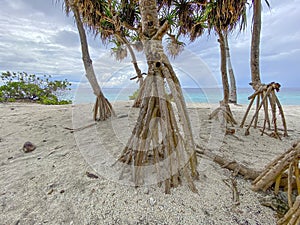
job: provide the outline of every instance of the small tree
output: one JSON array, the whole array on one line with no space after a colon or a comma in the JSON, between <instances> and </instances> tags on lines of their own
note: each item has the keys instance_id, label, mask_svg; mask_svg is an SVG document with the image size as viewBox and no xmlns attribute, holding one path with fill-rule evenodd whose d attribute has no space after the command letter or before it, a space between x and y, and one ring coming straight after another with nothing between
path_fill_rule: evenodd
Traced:
<instances>
[{"instance_id":1,"label":"small tree","mask_svg":"<svg viewBox=\"0 0 300 225\"><path fill-rule=\"evenodd\" d=\"M260 54L260 45L261 23L261 0L253 0L253 22L252 31L251 54L251 78L252 82L250 84L254 90L254 94L253 94L247 98L251 100L245 114L240 127L243 127L246 121L248 115L253 104L256 98L256 109L254 114L251 119L250 123L245 131L245 135L250 135L250 128L253 124L255 129L257 127L259 114L260 110L263 109L264 111L264 120L263 127L261 131L263 135L266 128L270 130L271 128L271 123L270 116L272 119L274 130L272 133L267 135L280 139L277 126L277 119L276 112L278 107L281 117L284 130L284 136L288 135L287 131L287 127L286 123L283 109L279 100L275 94L280 90L281 85L279 83L273 82L266 84L261 83L259 58ZM269 107L271 110L271 116L269 114ZM266 2L269 7L269 4L267 0Z\"/></svg>"},{"instance_id":2,"label":"small tree","mask_svg":"<svg viewBox=\"0 0 300 225\"><path fill-rule=\"evenodd\" d=\"M30 101L39 103L44 104L68 104L72 102L70 100L66 100L60 99L60 94L64 93L70 89L71 83L66 80L60 81L56 80L52 80L50 75L48 76L45 75L41 77L37 76L34 74L28 74L25 72L20 72L16 73L7 71L0 76L4 85L0 86L0 102L4 102L7 101L11 102L16 101Z\"/></svg>"},{"instance_id":3,"label":"small tree","mask_svg":"<svg viewBox=\"0 0 300 225\"><path fill-rule=\"evenodd\" d=\"M108 1L86 0L79 0L77 5L86 25L97 35L99 35L104 43L112 42L116 45L112 49L112 53L116 58L117 60L121 60L128 56L127 52L129 51L136 74L131 80L138 78L140 89L142 89L143 83L143 75L138 65L135 53L133 49L134 48L138 51L142 51L143 47L139 38L138 33L140 29L134 27L134 25L139 19L138 4L133 1L113 1L115 2ZM139 107L141 100L139 95L134 103L133 107ZM131 44L134 40L136 44Z\"/></svg>"},{"instance_id":4,"label":"small tree","mask_svg":"<svg viewBox=\"0 0 300 225\"><path fill-rule=\"evenodd\" d=\"M186 179L191 190L195 192L197 191L192 179L199 177L196 169L197 161L195 151L195 145L191 129L191 126L179 81L163 49L162 40L168 29L169 25L167 21L160 25L158 19L156 0L140 0L139 5L141 14L142 30L140 36L143 43L145 53L148 65L148 74L145 80L145 89L143 93L143 99L139 117L131 136L119 159L123 163L132 165L133 169L132 174L135 185L138 186L143 183L145 169L149 165L154 165L156 169L158 183L164 182L165 186L165 192L170 194L170 188L178 186L183 177ZM170 88L177 109L167 100L164 80ZM179 121L175 115L175 110L178 110Z\"/></svg>"},{"instance_id":5,"label":"small tree","mask_svg":"<svg viewBox=\"0 0 300 225\"><path fill-rule=\"evenodd\" d=\"M221 70L223 89L223 99L220 103L220 107L215 110L210 116L210 118L221 115L227 123L236 124L236 121L234 119L228 103L230 98L229 86L227 70L228 61L227 58L229 52L228 45L227 36L229 32L236 28L236 26L240 24L240 29L244 29L245 19L246 1L244 0L235 1L225 0L218 1L211 1L207 3L206 8L204 12L204 20L207 22L209 31L214 30L218 36L218 41L220 45L221 65ZM221 114L218 113L221 112Z\"/></svg>"},{"instance_id":6,"label":"small tree","mask_svg":"<svg viewBox=\"0 0 300 225\"><path fill-rule=\"evenodd\" d=\"M73 12L76 23L80 38L82 54L82 58L87 78L92 87L93 91L96 96L96 101L94 107L94 114L93 116L94 120L98 120L102 121L107 119L115 115L113 108L109 101L105 97L98 83L94 70L93 66L92 61L89 54L88 45L86 35L81 17L79 11L77 3L79 2L72 0L65 0L66 9L67 15L71 11ZM99 113L99 118L98 116Z\"/></svg>"}]
</instances>

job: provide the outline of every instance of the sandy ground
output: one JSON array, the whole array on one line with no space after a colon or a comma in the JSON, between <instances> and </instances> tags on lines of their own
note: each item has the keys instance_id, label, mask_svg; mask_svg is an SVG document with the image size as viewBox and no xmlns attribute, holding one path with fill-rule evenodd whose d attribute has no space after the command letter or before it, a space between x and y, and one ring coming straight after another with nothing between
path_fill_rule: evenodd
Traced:
<instances>
[{"instance_id":1,"label":"sandy ground","mask_svg":"<svg viewBox=\"0 0 300 225\"><path fill-rule=\"evenodd\" d=\"M125 178L119 181L120 168L111 165L127 142L139 110L130 108L131 102L114 103L115 111L119 117L112 120L95 124L91 118L91 105L63 106L45 106L34 104L0 104L0 224L246 224L256 225L263 224L276 224L275 212L259 203L259 198L266 194L251 192L251 182L241 177L237 176L237 187L240 197L240 205L233 205L231 189L223 181L230 178L232 173L209 160L205 158L199 159L198 170L200 174L200 179L194 182L200 194L195 194L190 191L185 183L172 191L170 195L164 194L164 189L149 181L147 186L136 188L130 186L130 179ZM267 136L261 136L259 130L250 129L251 135L246 137L243 130L237 126L235 136L229 135L225 136L219 131L217 122L208 120L208 114L217 106L206 104L190 104L188 109L191 119L196 143L213 151L217 154L244 164L249 167L262 170L267 162L290 147L292 142L300 136L300 106L284 106L290 136L281 141ZM232 110L236 119L240 122L247 106L232 106ZM21 149L25 141L30 141L37 145L36 151L24 154ZM86 128L73 131L65 128L80 128L86 126ZM99 176L96 178L87 176L87 172Z\"/></svg>"}]
</instances>

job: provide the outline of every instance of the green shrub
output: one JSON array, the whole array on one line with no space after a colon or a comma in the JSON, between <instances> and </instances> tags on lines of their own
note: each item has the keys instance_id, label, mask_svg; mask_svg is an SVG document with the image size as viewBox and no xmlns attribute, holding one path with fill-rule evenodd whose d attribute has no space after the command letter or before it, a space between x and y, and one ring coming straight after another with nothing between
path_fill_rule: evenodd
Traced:
<instances>
[{"instance_id":1,"label":"green shrub","mask_svg":"<svg viewBox=\"0 0 300 225\"><path fill-rule=\"evenodd\" d=\"M129 100L134 100L138 97L139 91L139 89L137 90L130 96L129 95Z\"/></svg>"},{"instance_id":2,"label":"green shrub","mask_svg":"<svg viewBox=\"0 0 300 225\"><path fill-rule=\"evenodd\" d=\"M62 104L69 104L72 102L68 100L60 100L59 97L60 93L63 93L70 90L71 83L66 80L60 81L56 80L52 81L50 75L48 76L44 75L42 78L37 76L33 74L28 74L24 72L13 73L9 72L4 72L0 77L5 85L0 86L0 102L13 102L18 100L27 101L32 101L37 102L43 104L55 105Z\"/></svg>"},{"instance_id":3,"label":"green shrub","mask_svg":"<svg viewBox=\"0 0 300 225\"><path fill-rule=\"evenodd\" d=\"M10 102L16 102L16 99L14 98L8 98L7 101Z\"/></svg>"}]
</instances>

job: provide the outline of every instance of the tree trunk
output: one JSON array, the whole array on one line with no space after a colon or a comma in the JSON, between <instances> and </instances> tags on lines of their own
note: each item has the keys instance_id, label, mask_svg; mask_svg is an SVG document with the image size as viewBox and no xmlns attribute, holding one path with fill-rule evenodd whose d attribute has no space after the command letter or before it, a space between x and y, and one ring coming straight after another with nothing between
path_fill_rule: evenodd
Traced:
<instances>
[{"instance_id":1,"label":"tree trunk","mask_svg":"<svg viewBox=\"0 0 300 225\"><path fill-rule=\"evenodd\" d=\"M70 5L73 12L78 30L80 38L82 54L82 58L86 74L86 76L89 82L92 87L93 91L96 96L96 102L94 108L94 112L93 114L94 120L105 120L114 115L114 112L111 105L107 99L104 96L99 85L97 80L89 53L87 40L85 31L81 19L78 8L76 7L75 3L72 2ZM98 112L99 109L99 118L97 118Z\"/></svg>"},{"instance_id":2,"label":"tree trunk","mask_svg":"<svg viewBox=\"0 0 300 225\"><path fill-rule=\"evenodd\" d=\"M230 51L228 41L228 33L226 30L224 33L224 40L226 52L226 56L227 66L230 82L230 93L229 102L232 103L237 103L237 97L236 82L234 73L231 62Z\"/></svg>"},{"instance_id":3,"label":"tree trunk","mask_svg":"<svg viewBox=\"0 0 300 225\"><path fill-rule=\"evenodd\" d=\"M169 25L165 23L160 28L158 19L156 1L154 0L140 0L139 3L142 21L142 32L141 36L148 65L148 74L144 82L145 89L143 93L142 104L139 116L137 122L130 138L119 160L120 161L132 165L132 179L137 186L147 183L147 178L146 173L151 175L150 168L155 168L156 178L156 182L160 184L164 182L166 193L170 193L170 188L178 186L181 181L181 177L184 177L192 191L197 192L192 179L199 177L196 169L197 161L195 151L195 146L185 103L179 82L169 61L163 50L162 39ZM175 102L176 108L166 99L165 81L169 85Z\"/></svg>"},{"instance_id":4,"label":"tree trunk","mask_svg":"<svg viewBox=\"0 0 300 225\"><path fill-rule=\"evenodd\" d=\"M142 73L137 63L137 60L134 52L132 47L126 38L124 37L120 34L116 33L116 37L123 43L125 44L131 56L133 65L136 72L136 76L130 79L132 80L137 78L138 79L139 87L139 92L137 97L134 102L133 107L135 108L139 108L141 105L142 99L142 93L144 90L143 83L144 81Z\"/></svg>"},{"instance_id":5,"label":"tree trunk","mask_svg":"<svg viewBox=\"0 0 300 225\"><path fill-rule=\"evenodd\" d=\"M272 82L266 85L261 83L260 77L259 58L260 53L259 49L260 45L261 19L261 0L253 0L253 26L252 31L251 54L251 76L252 82L250 83L255 91L254 94L247 98L251 101L248 107L241 123L240 127L243 127L252 106L256 98L256 109L250 123L245 132L245 136L250 134L249 130L252 124L254 124L254 128L256 128L258 123L259 113L262 108L264 111L264 122L262 131L262 135L265 134L265 128L271 129L271 123L269 114L271 110L272 118L272 123L274 127L274 132L268 135L276 138L281 139L280 135L277 128L277 115L276 108L278 107L281 116L284 129L284 136L288 136L287 132L287 128L284 113L282 107L279 100L275 94L280 90L281 85L278 83Z\"/></svg>"},{"instance_id":6,"label":"tree trunk","mask_svg":"<svg viewBox=\"0 0 300 225\"><path fill-rule=\"evenodd\" d=\"M252 32L251 53L251 70L252 86L254 90L258 90L261 84L260 73L260 67L259 63L260 57L260 43L261 23L261 0L253 0L253 25Z\"/></svg>"},{"instance_id":7,"label":"tree trunk","mask_svg":"<svg viewBox=\"0 0 300 225\"><path fill-rule=\"evenodd\" d=\"M229 85L227 72L226 55L225 39L223 33L222 35L222 31L218 31L220 47L221 59L221 72L223 88L223 102L226 106L228 104L229 100Z\"/></svg>"},{"instance_id":8,"label":"tree trunk","mask_svg":"<svg viewBox=\"0 0 300 225\"><path fill-rule=\"evenodd\" d=\"M217 30L217 31L219 38L218 40L220 44L221 62L221 68L220 66L222 79L223 89L223 99L220 103L220 107L215 110L210 114L209 118L212 119L212 118L217 116L221 122L221 125L226 127L227 123L231 123L231 125L237 124L233 117L229 104L229 87L227 71L226 60L226 52L224 36L220 30Z\"/></svg>"},{"instance_id":9,"label":"tree trunk","mask_svg":"<svg viewBox=\"0 0 300 225\"><path fill-rule=\"evenodd\" d=\"M124 37L120 34L117 33L115 34L120 41L125 44L130 54L134 68L136 72L137 77L138 79L142 78L142 74L140 69L137 63L137 60L134 52L132 47L126 38L127 37Z\"/></svg>"}]
</instances>

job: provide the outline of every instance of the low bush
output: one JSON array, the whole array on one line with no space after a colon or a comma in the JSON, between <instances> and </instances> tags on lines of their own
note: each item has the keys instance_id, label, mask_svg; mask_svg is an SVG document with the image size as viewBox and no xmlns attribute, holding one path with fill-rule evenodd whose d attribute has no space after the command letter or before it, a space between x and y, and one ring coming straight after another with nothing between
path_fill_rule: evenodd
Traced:
<instances>
[{"instance_id":1,"label":"low bush","mask_svg":"<svg viewBox=\"0 0 300 225\"><path fill-rule=\"evenodd\" d=\"M0 87L0 102L28 101L31 101L43 104L54 105L66 104L70 104L72 102L69 100L64 100L59 98L62 94L69 90L70 90L71 83L66 80L61 81L55 80L51 80L51 76L44 75L43 77L39 77L33 74L28 74L24 72L13 73L9 72L4 72L0 77L3 83Z\"/></svg>"}]
</instances>

